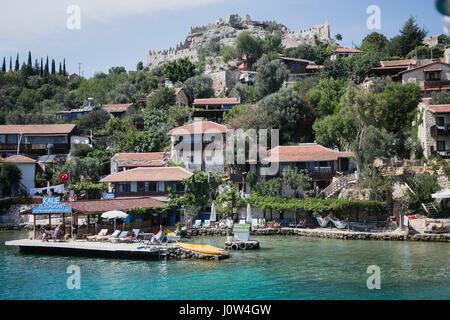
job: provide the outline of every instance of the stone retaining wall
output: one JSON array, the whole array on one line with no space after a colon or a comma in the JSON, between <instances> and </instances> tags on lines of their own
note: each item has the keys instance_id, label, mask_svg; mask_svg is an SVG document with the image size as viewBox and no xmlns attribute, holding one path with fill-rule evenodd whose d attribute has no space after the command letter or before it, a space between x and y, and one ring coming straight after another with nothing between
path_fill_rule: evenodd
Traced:
<instances>
[{"instance_id":1,"label":"stone retaining wall","mask_svg":"<svg viewBox=\"0 0 450 320\"><path fill-rule=\"evenodd\" d=\"M343 231L316 229L277 228L268 228L266 229L257 229L251 231L251 235L255 236L274 235L294 235L308 237L314 237L334 239L357 240L399 240L420 241L443 242L450 242L450 234L406 234L390 232L376 233L363 232ZM200 229L191 229L187 231L188 235L193 236L201 235L202 236L214 235L229 236L233 235L232 229L217 229L211 228L209 229L204 228Z\"/></svg>"},{"instance_id":2,"label":"stone retaining wall","mask_svg":"<svg viewBox=\"0 0 450 320\"><path fill-rule=\"evenodd\" d=\"M205 254L187 250L179 248L168 248L167 253L167 259L179 259L177 260L186 259L190 259L211 260L220 260L227 259L231 256L227 253L224 253L220 255Z\"/></svg>"}]
</instances>

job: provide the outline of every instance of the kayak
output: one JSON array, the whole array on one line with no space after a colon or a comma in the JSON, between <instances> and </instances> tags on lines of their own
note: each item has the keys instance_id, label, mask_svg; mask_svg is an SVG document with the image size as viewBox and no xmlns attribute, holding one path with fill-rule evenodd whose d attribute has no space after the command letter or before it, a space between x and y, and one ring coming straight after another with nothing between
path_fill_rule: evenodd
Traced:
<instances>
[{"instance_id":1,"label":"kayak","mask_svg":"<svg viewBox=\"0 0 450 320\"><path fill-rule=\"evenodd\" d=\"M177 236L176 233L173 232L169 230L166 230L165 232L167 236Z\"/></svg>"},{"instance_id":2,"label":"kayak","mask_svg":"<svg viewBox=\"0 0 450 320\"><path fill-rule=\"evenodd\" d=\"M224 250L219 248L218 248L208 245L190 244L177 242L178 246L183 249L202 253L209 254L222 254Z\"/></svg>"}]
</instances>

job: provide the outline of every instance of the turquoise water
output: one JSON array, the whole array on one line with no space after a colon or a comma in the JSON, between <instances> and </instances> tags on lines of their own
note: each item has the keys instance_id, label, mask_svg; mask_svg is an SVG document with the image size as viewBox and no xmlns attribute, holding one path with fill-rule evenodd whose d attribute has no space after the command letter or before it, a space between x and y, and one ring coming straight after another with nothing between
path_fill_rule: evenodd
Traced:
<instances>
[{"instance_id":1,"label":"turquoise water","mask_svg":"<svg viewBox=\"0 0 450 320\"><path fill-rule=\"evenodd\" d=\"M143 261L58 257L19 254L17 248L4 246L4 241L25 238L28 233L20 232L0 232L0 299L161 299L205 299L209 300L234 299L450 299L450 243L378 241L353 241L292 237L260 237L261 251L233 252L230 259L218 262L200 261ZM381 270L381 290L368 290L366 283L368 277L367 270L368 265L378 265ZM81 290L68 290L66 284L69 275L66 270L69 265L78 265L81 269ZM225 237L194 238L193 242L223 246Z\"/></svg>"}]
</instances>

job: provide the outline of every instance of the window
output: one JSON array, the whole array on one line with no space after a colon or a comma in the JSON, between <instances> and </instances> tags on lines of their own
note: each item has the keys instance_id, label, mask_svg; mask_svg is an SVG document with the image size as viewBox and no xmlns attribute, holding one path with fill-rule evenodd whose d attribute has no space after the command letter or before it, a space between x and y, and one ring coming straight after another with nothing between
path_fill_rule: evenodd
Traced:
<instances>
[{"instance_id":1,"label":"window","mask_svg":"<svg viewBox=\"0 0 450 320\"><path fill-rule=\"evenodd\" d=\"M5 135L0 135L0 143L4 144L6 142L6 138Z\"/></svg>"},{"instance_id":2,"label":"window","mask_svg":"<svg viewBox=\"0 0 450 320\"><path fill-rule=\"evenodd\" d=\"M444 117L437 117L437 125L440 126L444 126Z\"/></svg>"},{"instance_id":3,"label":"window","mask_svg":"<svg viewBox=\"0 0 450 320\"><path fill-rule=\"evenodd\" d=\"M445 141L438 141L437 144L437 150L440 151L445 151Z\"/></svg>"},{"instance_id":4,"label":"window","mask_svg":"<svg viewBox=\"0 0 450 320\"><path fill-rule=\"evenodd\" d=\"M131 192L131 184L129 183L119 183L118 186L118 192Z\"/></svg>"},{"instance_id":5,"label":"window","mask_svg":"<svg viewBox=\"0 0 450 320\"><path fill-rule=\"evenodd\" d=\"M319 167L328 167L329 163L328 165L328 161L322 161L320 162L319 163Z\"/></svg>"},{"instance_id":6,"label":"window","mask_svg":"<svg viewBox=\"0 0 450 320\"><path fill-rule=\"evenodd\" d=\"M18 139L17 141L17 135L7 135L7 143L12 144L13 144L17 143Z\"/></svg>"},{"instance_id":7,"label":"window","mask_svg":"<svg viewBox=\"0 0 450 320\"><path fill-rule=\"evenodd\" d=\"M138 182L137 188L138 192L156 192L157 190L157 183L153 181L149 182Z\"/></svg>"}]
</instances>

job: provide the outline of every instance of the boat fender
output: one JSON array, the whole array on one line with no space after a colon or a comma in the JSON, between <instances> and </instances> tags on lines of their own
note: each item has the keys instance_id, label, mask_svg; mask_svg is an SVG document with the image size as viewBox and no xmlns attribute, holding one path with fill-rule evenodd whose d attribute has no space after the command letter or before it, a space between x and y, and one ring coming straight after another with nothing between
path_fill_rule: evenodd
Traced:
<instances>
[{"instance_id":1,"label":"boat fender","mask_svg":"<svg viewBox=\"0 0 450 320\"><path fill-rule=\"evenodd\" d=\"M238 245L234 243L231 245L231 249L234 250L238 250Z\"/></svg>"},{"instance_id":2,"label":"boat fender","mask_svg":"<svg viewBox=\"0 0 450 320\"><path fill-rule=\"evenodd\" d=\"M239 248L242 250L247 250L247 243L243 242L242 241L239 245Z\"/></svg>"}]
</instances>

